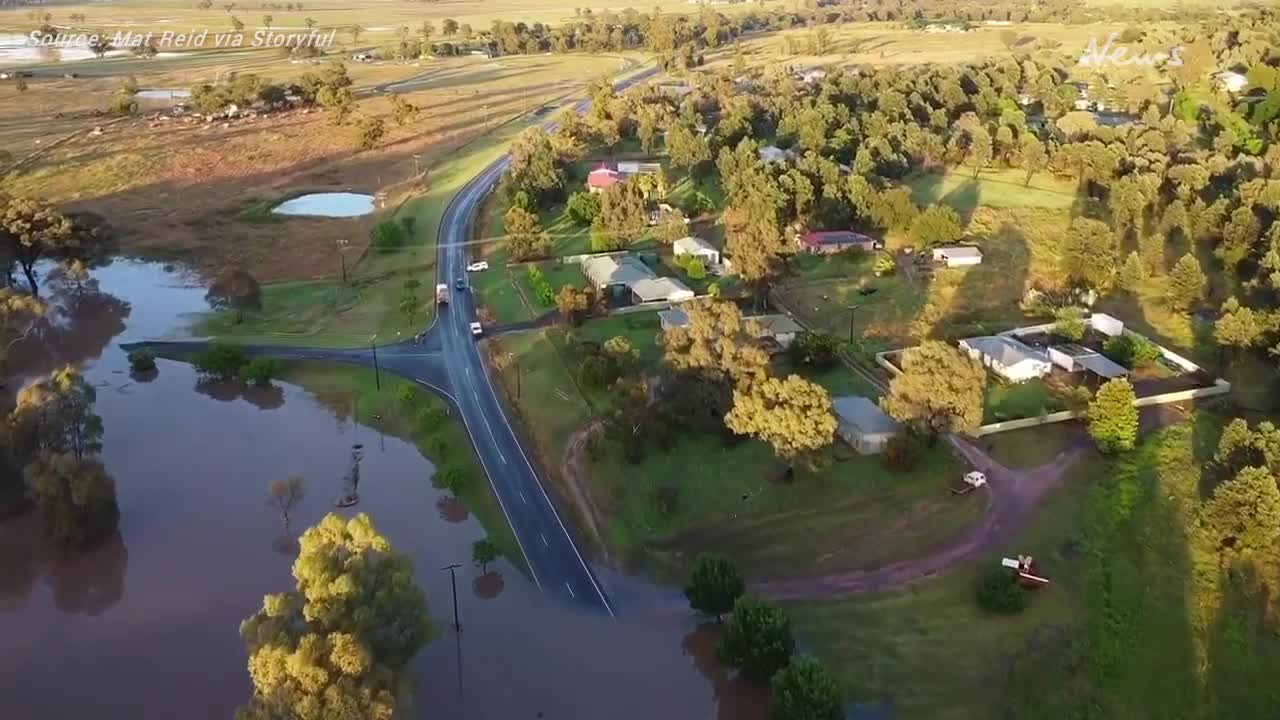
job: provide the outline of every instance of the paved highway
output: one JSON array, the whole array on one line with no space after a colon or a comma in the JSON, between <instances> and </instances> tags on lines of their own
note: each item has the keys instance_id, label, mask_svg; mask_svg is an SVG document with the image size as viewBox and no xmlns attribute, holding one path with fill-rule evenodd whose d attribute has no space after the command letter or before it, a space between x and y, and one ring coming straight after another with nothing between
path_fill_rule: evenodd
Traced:
<instances>
[{"instance_id":1,"label":"paved highway","mask_svg":"<svg viewBox=\"0 0 1280 720\"><path fill-rule=\"evenodd\" d=\"M497 498L521 548L536 584L544 591L574 605L614 615L615 610L607 594L573 540L518 439L496 395L492 381L469 326L477 316L470 292L455 289L455 280L466 275L466 253L472 222L479 204L500 179L508 164L506 155L492 163L464 187L445 210L438 236L438 280L450 287L450 302L440 309L421 346L408 341L378 347L377 354L380 366L447 397L460 413ZM344 362L368 366L373 362L371 348L333 349L246 345L247 352L289 358ZM174 350L197 350L207 345L203 341L138 343L122 346L126 351L141 344ZM655 74L649 69L618 85L620 89ZM587 100L574 106L579 113L590 107ZM543 129L552 130L555 123L547 123Z\"/></svg>"}]
</instances>

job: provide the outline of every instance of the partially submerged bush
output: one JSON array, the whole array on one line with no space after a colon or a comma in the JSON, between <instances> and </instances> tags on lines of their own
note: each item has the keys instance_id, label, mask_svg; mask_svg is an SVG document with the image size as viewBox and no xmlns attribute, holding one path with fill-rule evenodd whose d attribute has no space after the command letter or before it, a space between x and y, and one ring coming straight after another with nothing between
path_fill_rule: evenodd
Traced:
<instances>
[{"instance_id":1,"label":"partially submerged bush","mask_svg":"<svg viewBox=\"0 0 1280 720\"><path fill-rule=\"evenodd\" d=\"M280 374L282 366L279 360L272 358L260 357L252 360L243 368L242 375L245 381L250 382L260 387L264 387L270 384L271 380Z\"/></svg>"},{"instance_id":2,"label":"partially submerged bush","mask_svg":"<svg viewBox=\"0 0 1280 720\"><path fill-rule=\"evenodd\" d=\"M154 371L156 368L156 355L154 351L148 348L138 348L128 353L128 360L132 371L140 373Z\"/></svg>"},{"instance_id":3,"label":"partially submerged bush","mask_svg":"<svg viewBox=\"0 0 1280 720\"><path fill-rule=\"evenodd\" d=\"M203 351L197 354L193 360L193 364L197 371L205 375L214 377L220 380L231 380L236 378L247 362L247 358L242 348L229 345L215 343L210 345Z\"/></svg>"}]
</instances>

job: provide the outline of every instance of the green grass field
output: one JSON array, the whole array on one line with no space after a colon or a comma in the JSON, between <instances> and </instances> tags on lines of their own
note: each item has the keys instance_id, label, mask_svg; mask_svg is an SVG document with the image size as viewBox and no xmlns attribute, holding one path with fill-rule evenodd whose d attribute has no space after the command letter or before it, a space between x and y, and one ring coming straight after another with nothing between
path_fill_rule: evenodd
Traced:
<instances>
[{"instance_id":1,"label":"green grass field","mask_svg":"<svg viewBox=\"0 0 1280 720\"><path fill-rule=\"evenodd\" d=\"M683 439L667 452L651 449L639 465L626 464L618 449L604 443L590 473L596 498L606 509L608 543L626 556L651 563L678 578L699 551L717 552L734 559L749 577L789 577L868 568L919 555L946 543L972 524L983 510L983 501L977 494L960 498L948 494L944 480L962 471L956 460L941 447L929 452L911 473L889 473L876 458L860 456L838 445L835 461L815 473L799 469L793 482L782 482L784 466L766 445L750 440L725 448L717 437L695 436ZM668 512L656 501L662 488L675 490L675 507Z\"/></svg>"},{"instance_id":2,"label":"green grass field","mask_svg":"<svg viewBox=\"0 0 1280 720\"><path fill-rule=\"evenodd\" d=\"M421 453L438 467L453 464L465 469L468 481L458 495L466 509L474 515L510 561L527 573L524 558L462 424L455 415L433 431L424 430L417 421L417 414L429 408L445 410L445 403L436 396L417 387L412 382L384 373L378 391L372 371L342 365L296 361L285 363L281 379L299 385L323 398L359 398L356 408L358 421L415 444ZM404 387L413 389L417 399L414 408L408 408L396 399ZM444 454L428 452L428 441L434 437L442 438L446 448Z\"/></svg>"},{"instance_id":3,"label":"green grass field","mask_svg":"<svg viewBox=\"0 0 1280 720\"><path fill-rule=\"evenodd\" d=\"M1034 208L1067 209L1074 203L1077 194L1075 185L1045 172L1038 173L1027 187L1024 183L1024 174L1018 170L989 170L983 172L975 179L970 168L962 166L944 174L930 173L911 176L906 182L912 192L913 199L918 205L925 206L941 202L949 205L967 217L978 206L997 208Z\"/></svg>"},{"instance_id":4,"label":"green grass field","mask_svg":"<svg viewBox=\"0 0 1280 720\"><path fill-rule=\"evenodd\" d=\"M1271 678L1280 668L1280 636L1273 609L1277 569L1273 555L1224 563L1199 523L1206 459L1216 441L1219 420L1200 413L1192 422L1157 432L1128 457L1106 462L1094 455L1072 470L1067 486L1053 495L1032 524L1004 553L1033 553L1052 584L1032 597L1029 610L1009 618L980 613L973 598L974 569L889 594L790 605L799 633L843 681L850 699L893 701L896 718L917 719L1126 717L1138 719L1264 717L1280 698Z\"/></svg>"},{"instance_id":5,"label":"green grass field","mask_svg":"<svg viewBox=\"0 0 1280 720\"><path fill-rule=\"evenodd\" d=\"M1041 379L1033 379L1019 383L1003 383L992 378L989 382L984 400L984 423L1036 417L1040 415L1066 409L1054 392Z\"/></svg>"}]
</instances>

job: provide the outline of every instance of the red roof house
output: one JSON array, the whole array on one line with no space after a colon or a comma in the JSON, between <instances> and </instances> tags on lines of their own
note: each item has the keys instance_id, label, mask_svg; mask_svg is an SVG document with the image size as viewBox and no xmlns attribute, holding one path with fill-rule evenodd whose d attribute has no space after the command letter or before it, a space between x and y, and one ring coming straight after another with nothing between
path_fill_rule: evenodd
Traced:
<instances>
[{"instance_id":1,"label":"red roof house","mask_svg":"<svg viewBox=\"0 0 1280 720\"><path fill-rule=\"evenodd\" d=\"M590 192L601 192L605 189L616 184L622 180L620 173L613 168L601 166L593 170L588 174L586 184Z\"/></svg>"},{"instance_id":2,"label":"red roof house","mask_svg":"<svg viewBox=\"0 0 1280 720\"><path fill-rule=\"evenodd\" d=\"M830 254L840 252L853 247L858 247L867 252L873 251L883 246L872 237L848 230L837 230L835 231L818 231L810 232L799 238L798 242L802 249L814 254Z\"/></svg>"}]
</instances>

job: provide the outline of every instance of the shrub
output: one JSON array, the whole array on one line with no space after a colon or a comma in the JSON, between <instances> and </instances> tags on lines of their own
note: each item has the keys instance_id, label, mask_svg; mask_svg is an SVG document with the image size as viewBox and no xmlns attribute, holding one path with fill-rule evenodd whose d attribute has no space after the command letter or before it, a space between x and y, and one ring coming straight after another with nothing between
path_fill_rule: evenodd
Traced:
<instances>
[{"instance_id":1,"label":"shrub","mask_svg":"<svg viewBox=\"0 0 1280 720\"><path fill-rule=\"evenodd\" d=\"M896 472L906 472L912 469L918 461L921 449L920 441L914 436L908 433L899 433L888 440L883 447L880 454L881 462L886 469Z\"/></svg>"},{"instance_id":2,"label":"shrub","mask_svg":"<svg viewBox=\"0 0 1280 720\"><path fill-rule=\"evenodd\" d=\"M1107 339L1103 347L1103 355L1122 365L1132 369L1147 366L1160 357L1161 353L1159 347L1145 338L1126 334Z\"/></svg>"},{"instance_id":3,"label":"shrub","mask_svg":"<svg viewBox=\"0 0 1280 720\"><path fill-rule=\"evenodd\" d=\"M566 208L568 216L576 224L583 227L590 226L600 212L600 198L597 194L586 192L576 192L569 197Z\"/></svg>"},{"instance_id":4,"label":"shrub","mask_svg":"<svg viewBox=\"0 0 1280 720\"><path fill-rule=\"evenodd\" d=\"M251 360L243 369L242 374L245 380L261 387L269 385L272 379L279 375L282 369L282 365L279 360L272 358L261 357Z\"/></svg>"},{"instance_id":5,"label":"shrub","mask_svg":"<svg viewBox=\"0 0 1280 720\"><path fill-rule=\"evenodd\" d=\"M450 443L443 437L437 435L429 438L426 444L428 454L431 459L438 461L444 459L450 451Z\"/></svg>"},{"instance_id":6,"label":"shrub","mask_svg":"<svg viewBox=\"0 0 1280 720\"><path fill-rule=\"evenodd\" d=\"M657 488L654 492L654 505L659 514L668 518L674 515L678 509L678 501L679 495L677 487L669 485L664 485Z\"/></svg>"},{"instance_id":7,"label":"shrub","mask_svg":"<svg viewBox=\"0 0 1280 720\"><path fill-rule=\"evenodd\" d=\"M410 385L402 385L398 390L396 394L396 398L399 405L406 410L413 410L417 405L419 396L416 390Z\"/></svg>"},{"instance_id":8,"label":"shrub","mask_svg":"<svg viewBox=\"0 0 1280 720\"><path fill-rule=\"evenodd\" d=\"M425 407L418 413L418 422L420 429L426 432L434 432L442 425L445 418L445 413L443 409L439 407Z\"/></svg>"},{"instance_id":9,"label":"shrub","mask_svg":"<svg viewBox=\"0 0 1280 720\"><path fill-rule=\"evenodd\" d=\"M838 359L839 342L831 334L821 333L804 332L799 334L789 348L793 361L799 364L806 365L821 369L825 369L834 366Z\"/></svg>"},{"instance_id":10,"label":"shrub","mask_svg":"<svg viewBox=\"0 0 1280 720\"><path fill-rule=\"evenodd\" d=\"M977 600L980 607L985 611L997 614L1017 614L1026 608L1028 591L1015 582L1015 578L1010 570L1001 566L995 566L982 574L977 585Z\"/></svg>"},{"instance_id":11,"label":"shrub","mask_svg":"<svg viewBox=\"0 0 1280 720\"><path fill-rule=\"evenodd\" d=\"M374 248L382 252L389 252L397 250L404 246L406 240L406 236L402 225L391 220L385 220L376 224L370 232L371 241Z\"/></svg>"},{"instance_id":12,"label":"shrub","mask_svg":"<svg viewBox=\"0 0 1280 720\"><path fill-rule=\"evenodd\" d=\"M527 271L527 275L529 283L540 303L545 306L550 306L554 304L556 299L556 293L539 268L530 264Z\"/></svg>"},{"instance_id":13,"label":"shrub","mask_svg":"<svg viewBox=\"0 0 1280 720\"><path fill-rule=\"evenodd\" d=\"M890 256L880 254L877 258L873 266L873 272L876 277L880 277L892 275L896 272L896 264Z\"/></svg>"},{"instance_id":14,"label":"shrub","mask_svg":"<svg viewBox=\"0 0 1280 720\"><path fill-rule=\"evenodd\" d=\"M139 348L132 351L128 354L128 360L132 371L137 372L149 372L156 369L156 355L154 351L148 348Z\"/></svg>"},{"instance_id":15,"label":"shrub","mask_svg":"<svg viewBox=\"0 0 1280 720\"><path fill-rule=\"evenodd\" d=\"M447 490L453 495L457 495L465 485L467 481L467 474L462 468L455 465L449 465L438 470L436 474L433 478L432 484L436 487Z\"/></svg>"},{"instance_id":16,"label":"shrub","mask_svg":"<svg viewBox=\"0 0 1280 720\"><path fill-rule=\"evenodd\" d=\"M706 268L702 261L698 258L692 256L684 263L684 268L689 278L696 281L706 278Z\"/></svg>"},{"instance_id":17,"label":"shrub","mask_svg":"<svg viewBox=\"0 0 1280 720\"><path fill-rule=\"evenodd\" d=\"M197 371L202 374L215 377L221 380L230 380L236 378L247 362L247 358L243 350L239 347L216 343L209 345L207 349L197 354L193 360L193 364Z\"/></svg>"}]
</instances>

